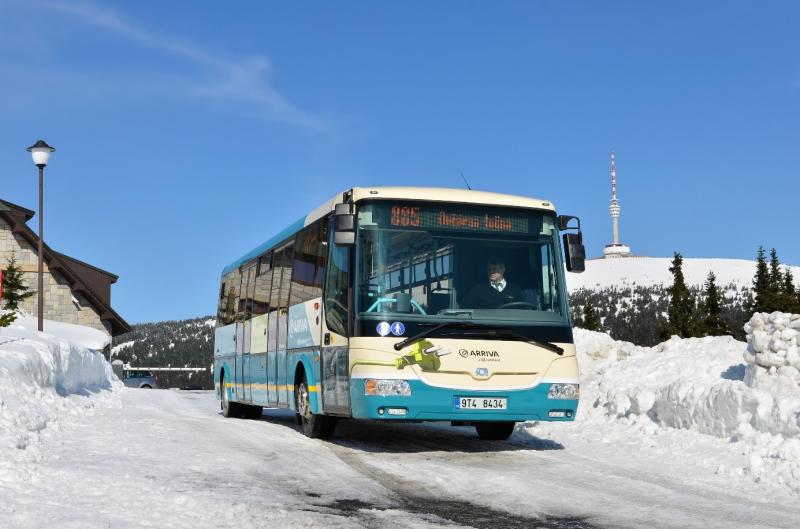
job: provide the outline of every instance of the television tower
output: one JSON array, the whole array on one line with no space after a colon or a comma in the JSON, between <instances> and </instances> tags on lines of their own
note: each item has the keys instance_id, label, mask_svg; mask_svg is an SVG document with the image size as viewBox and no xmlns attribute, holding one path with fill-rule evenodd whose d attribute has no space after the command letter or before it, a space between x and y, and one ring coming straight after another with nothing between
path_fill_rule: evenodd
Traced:
<instances>
[{"instance_id":1,"label":"television tower","mask_svg":"<svg viewBox=\"0 0 800 529\"><path fill-rule=\"evenodd\" d=\"M625 257L631 255L630 248L619 241L619 220L621 209L617 196L617 185L615 161L615 154L613 150L611 153L611 167L610 171L611 179L611 199L609 209L612 221L613 235L613 239L612 243L605 246L604 253L604 257Z\"/></svg>"}]
</instances>

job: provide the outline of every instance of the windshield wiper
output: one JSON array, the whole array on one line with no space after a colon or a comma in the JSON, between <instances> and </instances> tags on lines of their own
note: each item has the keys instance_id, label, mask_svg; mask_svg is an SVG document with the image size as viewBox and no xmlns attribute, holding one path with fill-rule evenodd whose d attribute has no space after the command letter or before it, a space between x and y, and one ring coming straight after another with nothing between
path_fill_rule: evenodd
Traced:
<instances>
[{"instance_id":1,"label":"windshield wiper","mask_svg":"<svg viewBox=\"0 0 800 529\"><path fill-rule=\"evenodd\" d=\"M407 346L423 339L438 330L446 327L463 328L474 328L478 326L469 322L444 322L403 340L394 344L394 349L398 351ZM424 325L421 322L420 325Z\"/></svg>"},{"instance_id":2,"label":"windshield wiper","mask_svg":"<svg viewBox=\"0 0 800 529\"><path fill-rule=\"evenodd\" d=\"M476 330L479 332L459 333L462 335L474 335L486 337L508 337L534 345L541 347L559 355L563 355L564 349L552 343L539 341L528 337L510 328L502 328L486 329L479 325L469 322L444 322L394 344L394 349L398 351L403 348L409 345L425 338L438 330L448 327L462 329Z\"/></svg>"},{"instance_id":3,"label":"windshield wiper","mask_svg":"<svg viewBox=\"0 0 800 529\"><path fill-rule=\"evenodd\" d=\"M560 355L564 355L564 349L550 342L543 342L526 336L510 328L497 328L493 329L483 329L476 332L467 333L474 335L488 337L508 337L534 345L538 346Z\"/></svg>"}]
</instances>

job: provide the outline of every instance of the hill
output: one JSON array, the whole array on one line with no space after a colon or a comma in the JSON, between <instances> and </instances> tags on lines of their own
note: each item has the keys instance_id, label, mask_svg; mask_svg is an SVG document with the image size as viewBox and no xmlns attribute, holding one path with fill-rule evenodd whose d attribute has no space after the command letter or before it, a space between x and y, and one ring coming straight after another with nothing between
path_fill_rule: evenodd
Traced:
<instances>
[{"instance_id":1,"label":"hill","mask_svg":"<svg viewBox=\"0 0 800 529\"><path fill-rule=\"evenodd\" d=\"M132 325L132 332L115 337L112 344L111 359L119 359L132 366L185 367L211 367L213 362L213 341L215 320L212 316ZM206 389L213 389L213 374L209 371L196 373L184 372L166 372L158 373L159 384L163 387L181 387L187 385L200 385Z\"/></svg>"},{"instance_id":2,"label":"hill","mask_svg":"<svg viewBox=\"0 0 800 529\"><path fill-rule=\"evenodd\" d=\"M569 291L573 292L582 288L599 289L610 287L670 285L673 278L669 270L673 258L646 257L631 257L608 259L599 258L586 260L586 271L581 274L570 274L567 279ZM743 288L750 289L756 269L756 262L751 260L711 258L684 258L683 269L686 282L691 286L703 286L709 271L714 271L719 285L735 285L739 290ZM800 277L800 267L791 266L794 277Z\"/></svg>"},{"instance_id":3,"label":"hill","mask_svg":"<svg viewBox=\"0 0 800 529\"><path fill-rule=\"evenodd\" d=\"M672 283L672 276L670 272L671 258L632 257L611 259L590 259L586 261L586 271L581 274L569 274L567 279L574 324L579 327L583 322L583 308L590 299L602 321L601 330L616 339L632 342L644 346L652 346L660 342L660 320L665 318L669 300L666 290ZM723 317L732 335L740 340L744 339L743 325L751 315L748 307L752 300L752 283L756 268L755 261L735 259L684 258L683 269L686 282L695 297L698 301L709 270L715 273L722 298ZM800 277L800 267L791 266L795 278Z\"/></svg>"}]
</instances>

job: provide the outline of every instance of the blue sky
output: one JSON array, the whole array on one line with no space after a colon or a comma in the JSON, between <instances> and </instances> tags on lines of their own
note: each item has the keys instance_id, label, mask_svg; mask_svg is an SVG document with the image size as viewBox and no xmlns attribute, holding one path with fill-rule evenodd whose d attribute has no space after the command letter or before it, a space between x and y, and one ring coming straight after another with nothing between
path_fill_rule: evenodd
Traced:
<instances>
[{"instance_id":1,"label":"blue sky","mask_svg":"<svg viewBox=\"0 0 800 529\"><path fill-rule=\"evenodd\" d=\"M589 255L598 255L610 238L608 165L610 150L617 150L622 239L637 253L664 257L677 250L690 257L753 258L759 245L777 248L783 261L800 265L800 141L800 4L789 2L460 2L46 2L0 0L0 197L35 210L37 199L36 171L25 148L41 137L57 148L46 173L45 240L56 249L119 274L112 304L130 322L157 321L212 313L221 268L337 192L355 185L434 185L460 188L462 171L475 188L552 199L562 212L582 217Z\"/></svg>"}]
</instances>

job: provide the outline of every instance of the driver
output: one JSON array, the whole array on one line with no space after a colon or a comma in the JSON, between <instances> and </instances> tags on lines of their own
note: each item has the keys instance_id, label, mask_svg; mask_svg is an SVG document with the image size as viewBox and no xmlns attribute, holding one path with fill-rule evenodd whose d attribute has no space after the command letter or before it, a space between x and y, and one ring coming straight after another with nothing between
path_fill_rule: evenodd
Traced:
<instances>
[{"instance_id":1,"label":"driver","mask_svg":"<svg viewBox=\"0 0 800 529\"><path fill-rule=\"evenodd\" d=\"M480 283L472 287L465 298L463 308L488 309L498 308L501 306L513 302L522 301L522 294L520 288L505 279L506 266L500 259L492 259L487 264L487 271L488 281Z\"/></svg>"}]
</instances>

